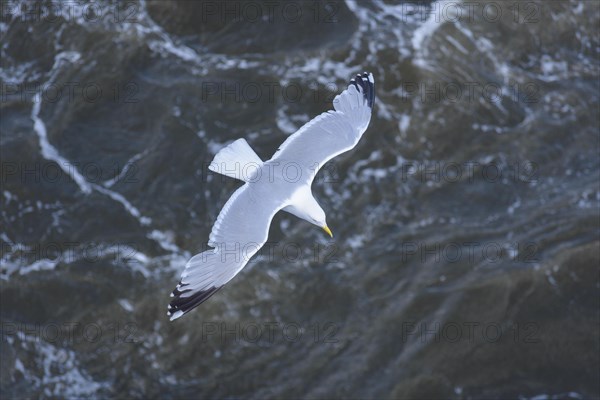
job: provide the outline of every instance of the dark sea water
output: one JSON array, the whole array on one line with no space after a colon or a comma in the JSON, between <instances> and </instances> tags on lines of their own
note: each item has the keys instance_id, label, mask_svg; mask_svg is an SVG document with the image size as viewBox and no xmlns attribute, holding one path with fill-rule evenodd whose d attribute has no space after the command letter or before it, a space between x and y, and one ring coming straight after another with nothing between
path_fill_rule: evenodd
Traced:
<instances>
[{"instance_id":1,"label":"dark sea water","mask_svg":"<svg viewBox=\"0 0 600 400\"><path fill-rule=\"evenodd\" d=\"M470 1L402 2L374 1L221 2L217 1L75 2L2 1L1 39L1 261L0 282L2 331L0 373L1 398L246 398L599 399L600 222L599 117L600 5L594 1ZM331 161L318 175L312 189L326 212L334 240L304 221L283 213L274 218L267 245L231 283L194 311L171 324L165 314L170 295L188 258L205 248L215 216L240 182L208 172L207 166L220 148L237 138L244 137L263 159L268 159L286 137L315 116L331 108L331 101L355 73L373 72L377 96L372 122L357 148Z\"/></svg>"}]
</instances>

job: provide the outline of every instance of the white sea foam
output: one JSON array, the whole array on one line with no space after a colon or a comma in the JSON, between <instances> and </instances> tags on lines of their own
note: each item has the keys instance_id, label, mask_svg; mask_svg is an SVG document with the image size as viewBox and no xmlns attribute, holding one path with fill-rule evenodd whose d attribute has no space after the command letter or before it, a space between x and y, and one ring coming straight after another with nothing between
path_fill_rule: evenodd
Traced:
<instances>
[{"instance_id":1,"label":"white sea foam","mask_svg":"<svg viewBox=\"0 0 600 400\"><path fill-rule=\"evenodd\" d=\"M78 398L97 394L100 390L109 388L108 382L96 382L80 364L74 351L54 345L35 336L28 335L19 330L16 336L16 341L20 346L14 349L17 355L15 359L15 370L20 372L27 383L32 386L43 390L45 397L61 397ZM25 365L21 360L26 357L32 360Z\"/></svg>"},{"instance_id":2,"label":"white sea foam","mask_svg":"<svg viewBox=\"0 0 600 400\"><path fill-rule=\"evenodd\" d=\"M31 117L34 122L34 129L38 136L42 156L48 160L53 161L70 177L71 177L83 193L87 194L91 193L92 189L90 185L84 177L80 174L75 166L59 154L58 150L49 143L46 126L39 115L42 102L41 93L37 93L33 99L33 107Z\"/></svg>"},{"instance_id":3,"label":"white sea foam","mask_svg":"<svg viewBox=\"0 0 600 400\"><path fill-rule=\"evenodd\" d=\"M139 221L141 225L148 225L152 222L151 218L142 215L140 211L134 206L122 195L118 193L103 187L95 184L91 184L94 189L101 193L105 194L114 200L122 204L124 208L128 211L128 213L134 217Z\"/></svg>"},{"instance_id":4,"label":"white sea foam","mask_svg":"<svg viewBox=\"0 0 600 400\"><path fill-rule=\"evenodd\" d=\"M127 299L119 299L118 302L121 307L125 310L129 312L133 312L134 311L134 307L131 302Z\"/></svg>"},{"instance_id":5,"label":"white sea foam","mask_svg":"<svg viewBox=\"0 0 600 400\"><path fill-rule=\"evenodd\" d=\"M138 161L147 154L148 150L142 152L135 155L127 161L118 175L113 178L106 181L102 184L107 188L113 186L117 182L127 175L129 171L132 167Z\"/></svg>"}]
</instances>

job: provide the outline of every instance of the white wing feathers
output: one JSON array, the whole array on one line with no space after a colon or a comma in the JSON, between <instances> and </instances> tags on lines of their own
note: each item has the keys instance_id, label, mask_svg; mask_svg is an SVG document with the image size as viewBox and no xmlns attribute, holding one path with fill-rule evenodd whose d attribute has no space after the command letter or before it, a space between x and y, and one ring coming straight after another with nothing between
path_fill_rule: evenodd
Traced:
<instances>
[{"instance_id":1,"label":"white wing feathers","mask_svg":"<svg viewBox=\"0 0 600 400\"><path fill-rule=\"evenodd\" d=\"M173 321L200 304L233 278L248 262L253 255L267 242L269 228L273 217L285 205L281 200L270 197L264 192L264 187L245 184L232 195L221 211L212 229L208 245L215 248L198 254L190 259L186 265L180 281L172 295L173 299L168 307L168 314Z\"/></svg>"},{"instance_id":2,"label":"white wing feathers","mask_svg":"<svg viewBox=\"0 0 600 400\"><path fill-rule=\"evenodd\" d=\"M374 100L374 80L371 74L364 73L352 79L348 88L336 97L333 102L335 111L331 110L320 115L310 121L289 137L283 143L270 161L300 163L310 183L320 168L328 161L338 155L355 147L365 131L370 121L372 108Z\"/></svg>"},{"instance_id":3,"label":"white wing feathers","mask_svg":"<svg viewBox=\"0 0 600 400\"><path fill-rule=\"evenodd\" d=\"M372 108L374 100L374 80L372 74L365 73L362 75L357 75L355 79L352 79L348 89L335 97L333 104L336 111L343 113L351 119L352 124L360 135L364 133L370 121Z\"/></svg>"}]
</instances>

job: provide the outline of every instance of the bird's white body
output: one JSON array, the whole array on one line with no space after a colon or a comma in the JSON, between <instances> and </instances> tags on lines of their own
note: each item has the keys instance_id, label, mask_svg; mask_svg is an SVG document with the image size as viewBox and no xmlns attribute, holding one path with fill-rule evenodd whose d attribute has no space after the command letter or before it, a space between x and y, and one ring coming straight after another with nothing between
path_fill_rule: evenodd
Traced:
<instances>
[{"instance_id":1,"label":"bird's white body","mask_svg":"<svg viewBox=\"0 0 600 400\"><path fill-rule=\"evenodd\" d=\"M170 303L168 313L171 320L178 318L207 299L236 275L267 240L271 220L276 213L283 210L322 228L331 235L326 223L325 213L312 194L311 185L318 170L330 159L355 147L369 124L374 98L374 81L371 74L364 73L352 80L348 88L334 99L335 111L328 111L313 119L286 140L270 160L263 162L244 139L238 139L217 153L208 169L247 182L236 190L221 210L209 237L208 245L214 249L196 255L189 260L179 283L171 295L176 298Z\"/></svg>"}]
</instances>

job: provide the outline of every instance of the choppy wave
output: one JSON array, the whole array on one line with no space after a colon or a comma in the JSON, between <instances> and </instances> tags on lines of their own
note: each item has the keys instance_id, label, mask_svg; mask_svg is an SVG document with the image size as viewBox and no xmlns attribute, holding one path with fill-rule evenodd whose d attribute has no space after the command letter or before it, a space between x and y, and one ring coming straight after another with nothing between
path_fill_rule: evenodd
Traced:
<instances>
[{"instance_id":1,"label":"choppy wave","mask_svg":"<svg viewBox=\"0 0 600 400\"><path fill-rule=\"evenodd\" d=\"M43 397L197 395L208 397L446 397L588 398L600 395L589 367L598 365L598 312L598 210L600 203L598 148L599 6L591 2L526 2L519 7L503 2L487 2L503 12L496 20L476 9L471 17L461 14L468 2L364 2L350 1L319 5L296 2L311 19L298 25L282 18L263 22L236 21L227 16L198 23L203 3L97 2L102 18L89 20L89 3L72 4L69 16L37 18L23 11L37 2L9 1L1 25L2 143L2 315L3 393ZM335 160L316 179L314 189L337 233L334 244L289 215L277 216L270 234L273 245L259 255L227 289L180 325L168 325L164 316L167 296L188 258L204 247L214 218L237 184L208 173L207 164L222 145L245 136L262 158L268 158L287 135L330 106L331 99L356 72L373 71L377 82L376 116L356 150ZM465 325L498 326L505 335L496 341L431 339L405 327ZM104 329L98 340L51 340L38 330L72 321ZM276 323L277 339L248 340L243 327ZM263 90L255 102L242 90L249 81ZM305 339L288 340L289 326L301 326ZM99 101L83 94L85 85L102 90ZM532 334L522 326L535 326L535 343L513 333ZM223 339L221 322L231 334Z\"/></svg>"}]
</instances>

